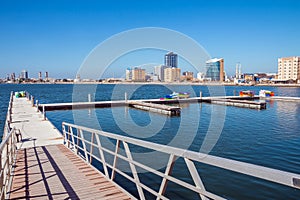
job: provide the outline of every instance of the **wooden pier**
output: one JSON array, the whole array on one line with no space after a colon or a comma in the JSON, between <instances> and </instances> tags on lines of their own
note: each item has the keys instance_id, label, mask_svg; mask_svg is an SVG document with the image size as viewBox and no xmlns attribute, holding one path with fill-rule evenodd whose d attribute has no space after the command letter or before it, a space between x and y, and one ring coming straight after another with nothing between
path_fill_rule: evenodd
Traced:
<instances>
[{"instance_id":1,"label":"wooden pier","mask_svg":"<svg viewBox=\"0 0 300 200\"><path fill-rule=\"evenodd\" d=\"M0 163L2 168L0 174L1 194L0 199L125 199L135 199L135 198L82 159L80 156L75 154L63 145L64 139L62 135L45 117L27 98L19 98L11 97L12 102L10 104L4 139L4 143L1 143L1 156Z\"/></svg>"},{"instance_id":2,"label":"wooden pier","mask_svg":"<svg viewBox=\"0 0 300 200\"><path fill-rule=\"evenodd\" d=\"M300 190L300 175L293 173L242 162L178 148L159 144L115 134L63 122L62 125L63 135L56 129L40 110L38 106L34 106L27 98L15 98L11 96L11 101L9 105L3 140L0 146L0 164L1 168L0 177L0 199L111 199L147 199L146 193L153 196L153 199L168 199L165 193L168 187L168 181L198 195L200 199L225 199L224 197L207 190L206 185L199 174L203 170L197 168L202 164L254 177ZM158 170L132 155L132 145L148 151L157 152L165 155L166 167L165 171ZM179 177L173 176L172 171L178 160L185 162L182 166L193 180L188 182ZM134 184L137 192L136 197L131 195L114 181L116 176L121 176L126 179L125 185L129 183ZM157 176L162 181L154 186L149 186L146 179L141 179L137 170L138 168ZM254 105L246 99L232 98L225 100L219 97L213 98L201 98L202 102L218 103L223 102L230 103L237 103L241 101ZM150 100L154 102L145 103L141 101L131 105L146 105L161 108L165 105L152 104L158 100ZM117 163L121 161L128 162L130 171L123 171ZM99 162L103 169L101 173L92 165L93 161ZM128 100L110 104L113 105L128 104ZM106 145L104 138L114 145L113 149ZM198 102L199 98L190 98L188 102ZM113 158L113 162L107 162L106 156ZM108 102L101 105L109 106ZM187 102L180 99L177 102ZM90 101L89 106L94 105ZM76 105L82 108L80 103ZM166 109L171 107L166 105ZM172 103L177 100L171 100ZM45 110L45 104L42 109Z\"/></svg>"}]
</instances>

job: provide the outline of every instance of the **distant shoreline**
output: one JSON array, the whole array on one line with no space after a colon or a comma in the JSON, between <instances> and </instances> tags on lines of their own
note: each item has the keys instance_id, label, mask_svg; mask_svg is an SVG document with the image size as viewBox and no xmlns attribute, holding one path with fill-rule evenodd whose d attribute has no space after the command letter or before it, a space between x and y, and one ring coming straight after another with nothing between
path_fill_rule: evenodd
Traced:
<instances>
[{"instance_id":1,"label":"distant shoreline","mask_svg":"<svg viewBox=\"0 0 300 200\"><path fill-rule=\"evenodd\" d=\"M0 83L0 85L24 85L29 84L27 85L36 84L45 84L45 85L49 84L53 85L58 84L56 85L62 84L77 85L75 84L82 85L88 84L101 85L106 85L104 84L111 85L121 84L124 85L193 85L198 86L196 85L203 86L251 86L255 86L262 87L260 86L276 87L300 87L300 84L257 84L253 85L245 84L223 83L216 83L218 82L212 83L200 83L182 82L178 83L154 82L110 82L112 83L106 82L105 83L99 82L75 82L77 83L71 82L57 82L53 83L49 82L37 82L35 83Z\"/></svg>"}]
</instances>

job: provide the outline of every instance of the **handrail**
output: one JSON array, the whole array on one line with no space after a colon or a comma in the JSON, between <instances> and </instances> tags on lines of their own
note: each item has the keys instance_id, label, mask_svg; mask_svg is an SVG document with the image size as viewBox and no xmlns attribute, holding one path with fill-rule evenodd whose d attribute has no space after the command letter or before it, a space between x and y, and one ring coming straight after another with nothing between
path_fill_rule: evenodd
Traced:
<instances>
[{"instance_id":1,"label":"handrail","mask_svg":"<svg viewBox=\"0 0 300 200\"><path fill-rule=\"evenodd\" d=\"M0 146L0 195L0 199L7 199L8 193L10 189L11 184L12 180L12 173L13 167L15 163L16 158L17 142L16 130L15 127L11 128L12 116L12 109L14 92L12 91L10 95L10 99L9 102L8 107L5 124L3 137Z\"/></svg>"},{"instance_id":2,"label":"handrail","mask_svg":"<svg viewBox=\"0 0 300 200\"><path fill-rule=\"evenodd\" d=\"M168 199L164 195L167 186L167 182L170 181L199 194L201 199L224 199L224 198L207 191L206 191L195 165L195 163L201 163L255 177L280 184L295 188L300 189L300 175L293 173L283 171L269 168L247 163L219 157L191 151L169 146L154 143L132 138L106 132L85 127L63 122L62 125L65 145L73 151L78 154L90 164L92 163L92 159L95 159L101 163L103 167L105 176L113 181L116 172L135 184L139 195L139 199L145 199L143 191L144 189L154 195L158 199ZM169 156L169 161L164 173L163 173L133 159L129 146L129 144L164 153ZM139 176L136 170L136 166L163 178L158 191L155 191L140 181ZM183 158L193 180L193 184L183 181L171 175L174 163L177 161L177 158ZM129 176L128 174L117 168L116 164L118 159L128 162L131 170L132 176ZM99 136L116 140L115 150L113 151L104 147ZM109 154L114 157L113 165L105 161L104 153ZM126 155L120 153L120 144L122 144ZM98 148L99 156L96 156L93 152L93 148ZM82 133L87 131L92 136L88 137Z\"/></svg>"},{"instance_id":3,"label":"handrail","mask_svg":"<svg viewBox=\"0 0 300 200\"><path fill-rule=\"evenodd\" d=\"M15 131L17 129L13 128L11 130L3 141L1 142L0 147L0 164L1 168L0 175L0 199L6 199L7 193L10 189L11 182L12 180L12 173L13 167L15 163L16 158L17 142Z\"/></svg>"}]
</instances>

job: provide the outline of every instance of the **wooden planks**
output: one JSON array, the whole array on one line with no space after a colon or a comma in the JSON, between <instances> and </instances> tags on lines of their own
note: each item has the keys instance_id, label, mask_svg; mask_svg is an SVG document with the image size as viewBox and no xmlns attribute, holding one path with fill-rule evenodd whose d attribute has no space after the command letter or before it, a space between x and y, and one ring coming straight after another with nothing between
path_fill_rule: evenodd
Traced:
<instances>
[{"instance_id":1,"label":"wooden planks","mask_svg":"<svg viewBox=\"0 0 300 200\"><path fill-rule=\"evenodd\" d=\"M131 197L114 183L109 180L103 175L87 164L63 145L51 145L47 146L35 147L19 150L17 156L17 161L10 195L10 199L120 199L122 200L131 199Z\"/></svg>"}]
</instances>

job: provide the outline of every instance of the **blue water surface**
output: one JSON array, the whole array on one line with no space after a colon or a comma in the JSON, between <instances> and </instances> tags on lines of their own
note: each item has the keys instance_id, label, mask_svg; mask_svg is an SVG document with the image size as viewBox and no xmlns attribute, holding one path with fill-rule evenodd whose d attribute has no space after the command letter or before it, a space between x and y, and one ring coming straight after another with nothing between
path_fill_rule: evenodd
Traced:
<instances>
[{"instance_id":1,"label":"blue water surface","mask_svg":"<svg viewBox=\"0 0 300 200\"><path fill-rule=\"evenodd\" d=\"M127 136L195 151L263 166L300 174L300 103L277 101L267 101L267 110L260 110L205 104L181 104L182 112L180 117L171 117L129 108L120 107L70 111L55 111L47 112L48 119L60 130L62 121L73 123ZM73 85L61 84L30 84L26 85L0 84L0 120L1 136L5 120L10 91L26 90L42 103L57 103L88 100L88 94L92 94L92 100L100 101L124 99L124 93L127 92L129 99L139 99L160 98L175 91L180 92L189 92L192 97L200 95L200 90L203 96L228 95L233 95L242 90L254 90L257 95L260 89L266 89L274 91L275 95L300 97L300 88L294 87L231 86L221 87L214 86L164 85L115 85L111 84L105 85L76 85L73 91ZM202 164L197 164L197 168L207 190L229 199L300 199L300 190L287 187ZM194 199L198 197L170 182L166 194L171 199ZM191 181L182 161L178 160L174 167L173 175L187 181ZM147 184L154 187L160 181L155 177L145 173L141 176L141 180L146 180ZM119 178L119 182L131 192L136 193L136 187ZM152 199L149 194L146 199Z\"/></svg>"}]
</instances>

